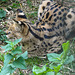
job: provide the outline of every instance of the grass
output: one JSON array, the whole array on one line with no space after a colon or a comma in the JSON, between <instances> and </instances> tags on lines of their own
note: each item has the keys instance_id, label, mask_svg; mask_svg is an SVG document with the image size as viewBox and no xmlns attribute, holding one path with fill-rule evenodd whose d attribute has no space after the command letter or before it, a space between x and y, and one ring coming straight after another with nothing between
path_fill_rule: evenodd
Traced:
<instances>
[{"instance_id":1,"label":"grass","mask_svg":"<svg viewBox=\"0 0 75 75\"><path fill-rule=\"evenodd\" d=\"M27 0L27 5L31 8L32 8L32 4L31 0Z\"/></svg>"},{"instance_id":2,"label":"grass","mask_svg":"<svg viewBox=\"0 0 75 75\"><path fill-rule=\"evenodd\" d=\"M28 70L29 68L32 69L33 65L42 66L49 62L47 59L40 59L36 57L33 58L33 57L26 59L27 66ZM70 75L68 74L72 75L70 74L75 74L75 62L74 60L71 64L65 65L63 70L59 72L63 73L63 75ZM33 4L29 1L31 0L27 0L27 3L29 7L30 8L33 9L34 7L34 10L31 10L35 12L31 13L27 13L27 17L30 19L30 18L35 19L35 20L32 20L32 24L33 22L34 24L37 18L37 10L38 6L37 8L31 5ZM71 45L70 52L69 51L70 54L68 55L74 55L75 58L75 37L71 43L72 47ZM3 55L4 56L3 54L0 54L0 57L1 61L0 59L1 63L4 59ZM13 3L12 8L14 8L18 6L18 5L15 4L17 3ZM4 0L6 1L8 0ZM1 35L3 35L2 33ZM31 75L30 73L29 75ZM4 41L4 40L3 39L3 41ZM33 8L32 8L32 7L33 7Z\"/></svg>"}]
</instances>

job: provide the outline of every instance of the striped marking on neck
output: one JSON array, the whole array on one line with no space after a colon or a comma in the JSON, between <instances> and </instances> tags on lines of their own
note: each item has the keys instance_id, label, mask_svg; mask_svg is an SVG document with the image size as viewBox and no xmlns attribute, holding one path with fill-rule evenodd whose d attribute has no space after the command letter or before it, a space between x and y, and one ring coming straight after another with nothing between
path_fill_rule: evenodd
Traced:
<instances>
[{"instance_id":1,"label":"striped marking on neck","mask_svg":"<svg viewBox=\"0 0 75 75\"><path fill-rule=\"evenodd\" d=\"M43 41L45 39L41 37L35 33L34 32L28 24L29 28L30 33L33 35L33 36L41 41Z\"/></svg>"},{"instance_id":2,"label":"striped marking on neck","mask_svg":"<svg viewBox=\"0 0 75 75\"><path fill-rule=\"evenodd\" d=\"M19 18L23 18L26 19L28 18L24 15L18 15Z\"/></svg>"}]
</instances>

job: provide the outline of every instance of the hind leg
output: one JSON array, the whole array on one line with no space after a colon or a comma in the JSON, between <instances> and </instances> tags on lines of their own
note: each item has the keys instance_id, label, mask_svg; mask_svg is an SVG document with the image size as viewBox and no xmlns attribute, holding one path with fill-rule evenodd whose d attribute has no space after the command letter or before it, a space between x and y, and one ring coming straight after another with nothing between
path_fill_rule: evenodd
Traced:
<instances>
[{"instance_id":1,"label":"hind leg","mask_svg":"<svg viewBox=\"0 0 75 75\"><path fill-rule=\"evenodd\" d=\"M54 41L53 39L52 46L49 47L47 51L49 53L54 53L52 52L57 53L63 52L62 51L62 44L67 41L65 39L63 36L59 36L54 38L56 39Z\"/></svg>"}]
</instances>

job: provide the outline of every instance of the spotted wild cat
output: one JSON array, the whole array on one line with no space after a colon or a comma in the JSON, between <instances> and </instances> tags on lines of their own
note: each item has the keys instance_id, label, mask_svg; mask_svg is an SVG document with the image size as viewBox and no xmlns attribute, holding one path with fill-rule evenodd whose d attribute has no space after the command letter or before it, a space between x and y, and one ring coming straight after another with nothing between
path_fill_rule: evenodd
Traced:
<instances>
[{"instance_id":1,"label":"spotted wild cat","mask_svg":"<svg viewBox=\"0 0 75 75\"><path fill-rule=\"evenodd\" d=\"M7 31L11 33L8 36L7 34L8 38L13 37L10 35L14 35L13 36L18 38L22 38L22 42L25 47L25 51L26 50L30 53L35 56L44 55L46 55L48 53L57 52L61 50L61 47L62 43L66 42L67 40L68 39L73 37L75 37L71 35L75 35L74 32L75 34L75 11L74 13L73 9L70 9L61 5L60 5L57 3L51 0L46 0L41 3L43 4L40 4L38 11L38 22L37 22L34 24L31 23L27 18L23 12L19 9L17 10L16 17L17 18L13 19L15 22L15 24L11 27L11 25ZM12 29L12 27L13 27L15 28Z\"/></svg>"}]
</instances>

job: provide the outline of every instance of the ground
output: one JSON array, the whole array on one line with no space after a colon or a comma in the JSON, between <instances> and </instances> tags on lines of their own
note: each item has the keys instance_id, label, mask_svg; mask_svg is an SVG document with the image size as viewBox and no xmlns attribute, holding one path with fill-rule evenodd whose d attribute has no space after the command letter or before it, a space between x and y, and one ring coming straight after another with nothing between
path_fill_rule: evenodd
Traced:
<instances>
[{"instance_id":1,"label":"ground","mask_svg":"<svg viewBox=\"0 0 75 75\"><path fill-rule=\"evenodd\" d=\"M39 4L43 1L41 0L9 0L11 1L5 0L5 2L0 2L0 9L3 9L7 12L5 17L1 18L0 21L0 30L3 30L4 31L8 29L9 25L10 25L14 22L12 20L13 16L15 16L14 12L15 12L16 9L21 8L25 13L29 20L33 23L35 23L36 20L37 22L38 17L37 16L38 12L38 8ZM64 4L63 5L68 7L73 8L75 7L75 0L65 0L67 1L63 0L54 0L56 1L60 4ZM31 73L31 69L27 69L29 70L22 71L26 73L26 75L29 75ZM7 44L3 41L5 40L0 40L0 46L4 45ZM43 62L42 60L39 59L38 63L40 61L42 61L42 62L43 64L38 64L40 65L38 66L43 65L45 64L44 63L47 61L45 60L44 59L45 62ZM0 47L0 51L2 55L4 52L4 50ZM64 75L74 75L75 73L74 74L70 74L70 72L69 72ZM72 51L73 55L75 55L75 51L73 49ZM0 64L3 65L3 63L4 62L0 61ZM69 70L72 72L71 70L73 69L71 69L68 67L68 71ZM34 60L35 64L37 64L36 61L36 59ZM18 75L18 72L17 74L16 71L14 75ZM75 65L74 63L73 67L74 66L73 70L74 69L75 69ZM32 57L30 60L33 59ZM30 65L32 65L31 63ZM74 70L73 71L75 72Z\"/></svg>"}]
</instances>

